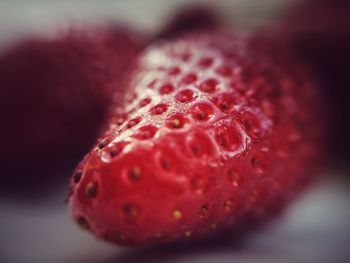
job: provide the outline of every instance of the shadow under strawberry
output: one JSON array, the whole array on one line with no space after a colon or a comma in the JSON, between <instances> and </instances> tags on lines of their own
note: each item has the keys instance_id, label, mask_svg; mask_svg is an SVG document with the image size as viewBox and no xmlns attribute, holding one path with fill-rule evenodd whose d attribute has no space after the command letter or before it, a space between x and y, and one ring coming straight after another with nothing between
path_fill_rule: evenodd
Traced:
<instances>
[{"instance_id":1,"label":"shadow under strawberry","mask_svg":"<svg viewBox=\"0 0 350 263\"><path fill-rule=\"evenodd\" d=\"M158 263L165 262L170 259L174 261L179 261L184 260L190 256L192 258L198 255L208 255L214 253L218 253L229 250L234 253L244 249L244 240L241 238L227 233L220 235L208 240L199 240L190 242L161 245L153 247L132 249L115 257L109 258L102 263L133 263L142 262L149 263L147 262Z\"/></svg>"}]
</instances>

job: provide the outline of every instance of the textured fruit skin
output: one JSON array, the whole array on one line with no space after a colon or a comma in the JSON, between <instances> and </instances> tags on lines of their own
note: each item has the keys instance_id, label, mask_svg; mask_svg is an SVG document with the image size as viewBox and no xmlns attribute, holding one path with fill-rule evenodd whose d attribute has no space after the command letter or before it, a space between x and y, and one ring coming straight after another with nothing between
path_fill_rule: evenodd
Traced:
<instances>
[{"instance_id":1,"label":"textured fruit skin","mask_svg":"<svg viewBox=\"0 0 350 263\"><path fill-rule=\"evenodd\" d=\"M138 68L131 82L131 88L125 97L124 106L116 107L108 128L97 144L78 166L71 182L70 204L73 216L80 225L90 230L98 237L117 244L128 245L144 245L208 237L217 232L255 226L279 213L284 206L314 177L313 169L318 165L320 142L323 130L317 91L313 78L304 65L288 55L287 50L279 50L277 45L249 37L222 32L206 34L197 34L175 41L149 47L143 55Z\"/></svg>"},{"instance_id":2,"label":"textured fruit skin","mask_svg":"<svg viewBox=\"0 0 350 263\"><path fill-rule=\"evenodd\" d=\"M82 155L93 143L99 131L100 126L109 110L109 106L118 96L117 92L123 92L123 82L142 48L142 37L127 28L116 25L103 25L71 29L65 32L59 32L50 36L34 37L23 40L0 54L0 116L4 126L0 131L0 135L3 140L0 157L4 180L16 182L21 176L21 185L25 186L27 181L37 185L38 179L42 183L47 176L41 175L49 169L53 170L64 165L72 164L77 157Z\"/></svg>"}]
</instances>

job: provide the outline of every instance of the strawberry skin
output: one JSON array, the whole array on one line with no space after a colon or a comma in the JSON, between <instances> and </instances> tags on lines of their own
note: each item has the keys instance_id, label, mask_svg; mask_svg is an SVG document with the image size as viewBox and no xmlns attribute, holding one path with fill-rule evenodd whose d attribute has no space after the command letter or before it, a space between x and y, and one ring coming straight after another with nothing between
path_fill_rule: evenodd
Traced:
<instances>
[{"instance_id":1,"label":"strawberry skin","mask_svg":"<svg viewBox=\"0 0 350 263\"><path fill-rule=\"evenodd\" d=\"M5 180L9 182L15 182L17 187L19 177L23 186L27 187L26 182L34 184L41 183L48 178L45 173L73 162L75 158L80 157L93 143L112 102L117 96L111 96L117 91L122 92L124 79L141 49L143 44L140 36L127 28L116 25L103 25L80 28L76 28L47 37L34 37L22 41L0 54L0 114L2 121L5 125L0 132L0 136L4 139L0 156Z\"/></svg>"},{"instance_id":2,"label":"strawberry skin","mask_svg":"<svg viewBox=\"0 0 350 263\"><path fill-rule=\"evenodd\" d=\"M319 100L315 83L304 65L287 54L287 50L279 50L275 44L244 36L219 32L207 34L203 33L147 48L132 79L130 89L125 96L124 106L115 107L106 131L97 144L78 166L72 178L69 202L75 219L79 225L91 231L100 238L122 245L144 245L207 237L221 231L239 229L256 225L278 213L314 176L313 170L318 163L322 123L319 113Z\"/></svg>"}]
</instances>

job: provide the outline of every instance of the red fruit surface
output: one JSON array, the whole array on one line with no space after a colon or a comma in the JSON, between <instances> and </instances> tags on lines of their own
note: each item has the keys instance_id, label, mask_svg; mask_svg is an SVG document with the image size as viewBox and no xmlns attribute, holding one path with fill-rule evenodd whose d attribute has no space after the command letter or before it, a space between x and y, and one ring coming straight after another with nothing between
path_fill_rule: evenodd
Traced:
<instances>
[{"instance_id":1,"label":"red fruit surface","mask_svg":"<svg viewBox=\"0 0 350 263\"><path fill-rule=\"evenodd\" d=\"M69 200L73 215L78 224L94 233L98 237L114 243L126 245L145 245L207 237L221 231L239 229L263 222L277 214L316 174L312 171L318 164L320 141L323 129L317 88L307 68L288 54L287 50L281 50L266 41L253 40L247 36L219 32L207 34L198 34L148 48L144 53L131 82L131 88L125 96L125 104L116 106L108 128L97 144L78 166L71 182L71 192Z\"/></svg>"},{"instance_id":2,"label":"red fruit surface","mask_svg":"<svg viewBox=\"0 0 350 263\"><path fill-rule=\"evenodd\" d=\"M93 143L112 101L118 98L118 92L123 92L123 84L126 77L143 45L141 38L135 33L126 28L112 25L72 29L66 32L58 33L54 36L32 38L24 40L0 54L0 115L3 125L0 131L0 136L3 141L0 156L2 171L2 177L6 180L15 182L21 177L21 186L30 181L36 184L39 180L45 181L45 175L40 178L39 174L47 169L53 169L74 162L74 158L82 155Z\"/></svg>"}]
</instances>

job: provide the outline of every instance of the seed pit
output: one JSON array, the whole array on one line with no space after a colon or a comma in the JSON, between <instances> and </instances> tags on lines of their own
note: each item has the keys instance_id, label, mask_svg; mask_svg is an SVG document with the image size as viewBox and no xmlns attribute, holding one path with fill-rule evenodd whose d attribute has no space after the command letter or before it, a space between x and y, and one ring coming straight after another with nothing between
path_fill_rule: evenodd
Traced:
<instances>
[{"instance_id":1,"label":"seed pit","mask_svg":"<svg viewBox=\"0 0 350 263\"><path fill-rule=\"evenodd\" d=\"M207 187L207 180L203 177L199 175L196 175L191 181L191 187L193 192L199 195L203 194L205 191Z\"/></svg>"},{"instance_id":2,"label":"seed pit","mask_svg":"<svg viewBox=\"0 0 350 263\"><path fill-rule=\"evenodd\" d=\"M254 203L258 201L259 193L257 190L253 190L249 191L249 194L250 200Z\"/></svg>"},{"instance_id":3,"label":"seed pit","mask_svg":"<svg viewBox=\"0 0 350 263\"><path fill-rule=\"evenodd\" d=\"M212 79L208 79L201 83L201 85L199 87L200 90L204 92L211 93L215 92L216 91L219 84L219 83L216 79L210 78Z\"/></svg>"},{"instance_id":4,"label":"seed pit","mask_svg":"<svg viewBox=\"0 0 350 263\"><path fill-rule=\"evenodd\" d=\"M183 114L177 113L172 115L171 115L167 118L166 123L167 127L174 129L176 129L183 128L186 122L186 119Z\"/></svg>"},{"instance_id":5,"label":"seed pit","mask_svg":"<svg viewBox=\"0 0 350 263\"><path fill-rule=\"evenodd\" d=\"M140 103L140 107L143 107L147 105L151 102L151 99L149 98L145 98L141 100Z\"/></svg>"},{"instance_id":6,"label":"seed pit","mask_svg":"<svg viewBox=\"0 0 350 263\"><path fill-rule=\"evenodd\" d=\"M171 75L172 76L177 75L181 72L180 68L176 66L172 67L171 67L168 72L170 76Z\"/></svg>"},{"instance_id":7,"label":"seed pit","mask_svg":"<svg viewBox=\"0 0 350 263\"><path fill-rule=\"evenodd\" d=\"M183 60L184 62L188 62L190 59L192 55L190 54L192 53L186 52L179 54L179 58Z\"/></svg>"},{"instance_id":8,"label":"seed pit","mask_svg":"<svg viewBox=\"0 0 350 263\"><path fill-rule=\"evenodd\" d=\"M116 119L116 124L119 126L121 126L124 122L125 121L124 118L120 117Z\"/></svg>"},{"instance_id":9,"label":"seed pit","mask_svg":"<svg viewBox=\"0 0 350 263\"><path fill-rule=\"evenodd\" d=\"M202 68L206 68L210 67L213 63L213 59L209 57L204 57L206 58L202 58L198 63L198 66Z\"/></svg>"},{"instance_id":10,"label":"seed pit","mask_svg":"<svg viewBox=\"0 0 350 263\"><path fill-rule=\"evenodd\" d=\"M225 93L219 95L212 100L215 105L221 110L224 112L229 112L236 104L237 106L237 99L232 96L234 95L231 94Z\"/></svg>"},{"instance_id":11,"label":"seed pit","mask_svg":"<svg viewBox=\"0 0 350 263\"><path fill-rule=\"evenodd\" d=\"M167 111L168 106L166 104L160 103L162 104L159 104L155 106L150 109L150 113L153 115L160 115L164 113L166 111Z\"/></svg>"},{"instance_id":12,"label":"seed pit","mask_svg":"<svg viewBox=\"0 0 350 263\"><path fill-rule=\"evenodd\" d=\"M132 204L125 204L123 207L123 212L126 216L127 218L131 219L135 219L139 214L139 210L136 205Z\"/></svg>"},{"instance_id":13,"label":"seed pit","mask_svg":"<svg viewBox=\"0 0 350 263\"><path fill-rule=\"evenodd\" d=\"M235 151L239 148L243 146L243 141L242 137L240 133L237 129L233 121L229 119L222 119L215 124L215 138L218 144L219 145L226 151Z\"/></svg>"},{"instance_id":14,"label":"seed pit","mask_svg":"<svg viewBox=\"0 0 350 263\"><path fill-rule=\"evenodd\" d=\"M141 171L140 167L136 166L135 166L129 171L129 175L128 173L130 179L133 181L139 181L141 177Z\"/></svg>"},{"instance_id":15,"label":"seed pit","mask_svg":"<svg viewBox=\"0 0 350 263\"><path fill-rule=\"evenodd\" d=\"M230 182L231 182L233 186L237 187L242 181L242 178L241 177L236 170L232 169L231 168L228 172L228 178Z\"/></svg>"},{"instance_id":16,"label":"seed pit","mask_svg":"<svg viewBox=\"0 0 350 263\"><path fill-rule=\"evenodd\" d=\"M205 156L210 156L213 152L213 146L211 141L205 133L197 131L192 133L187 137L187 143L189 148L195 157L199 158L203 158Z\"/></svg>"},{"instance_id":17,"label":"seed pit","mask_svg":"<svg viewBox=\"0 0 350 263\"><path fill-rule=\"evenodd\" d=\"M171 124L172 127L175 128L179 128L181 123L179 119L174 119Z\"/></svg>"},{"instance_id":18,"label":"seed pit","mask_svg":"<svg viewBox=\"0 0 350 263\"><path fill-rule=\"evenodd\" d=\"M81 179L82 175L82 172L80 171L76 171L73 175L73 181L74 183L78 183Z\"/></svg>"},{"instance_id":19,"label":"seed pit","mask_svg":"<svg viewBox=\"0 0 350 263\"><path fill-rule=\"evenodd\" d=\"M264 172L266 168L267 165L263 163L260 159L257 158L259 157L254 157L251 159L251 163L253 168L257 175L261 175L265 173Z\"/></svg>"},{"instance_id":20,"label":"seed pit","mask_svg":"<svg viewBox=\"0 0 350 263\"><path fill-rule=\"evenodd\" d=\"M266 128L262 127L261 120L254 114L250 112L245 111L240 113L239 118L245 129L248 133L254 137L255 141L258 141L266 137L268 133L268 131Z\"/></svg>"},{"instance_id":21,"label":"seed pit","mask_svg":"<svg viewBox=\"0 0 350 263\"><path fill-rule=\"evenodd\" d=\"M200 210L199 215L200 213L200 218L204 218L205 217L208 215L208 209L209 211L208 206L209 205L203 205Z\"/></svg>"},{"instance_id":22,"label":"seed pit","mask_svg":"<svg viewBox=\"0 0 350 263\"><path fill-rule=\"evenodd\" d=\"M220 66L217 70L217 73L225 77L230 77L232 75L232 71L233 72L231 67L230 66L222 65L224 66Z\"/></svg>"},{"instance_id":23,"label":"seed pit","mask_svg":"<svg viewBox=\"0 0 350 263\"><path fill-rule=\"evenodd\" d=\"M160 161L161 167L165 170L171 170L172 163L170 159L163 159Z\"/></svg>"},{"instance_id":24,"label":"seed pit","mask_svg":"<svg viewBox=\"0 0 350 263\"><path fill-rule=\"evenodd\" d=\"M181 80L181 84L186 85L188 85L196 81L197 79L197 78L196 74L192 73L188 73L190 74L186 74Z\"/></svg>"},{"instance_id":25,"label":"seed pit","mask_svg":"<svg viewBox=\"0 0 350 263\"><path fill-rule=\"evenodd\" d=\"M139 117L132 119L127 123L127 128L131 128L138 124L141 120L141 118Z\"/></svg>"},{"instance_id":26,"label":"seed pit","mask_svg":"<svg viewBox=\"0 0 350 263\"><path fill-rule=\"evenodd\" d=\"M159 93L162 95L167 94L169 94L174 91L174 86L171 84L164 84L166 85L162 85L159 89Z\"/></svg>"},{"instance_id":27,"label":"seed pit","mask_svg":"<svg viewBox=\"0 0 350 263\"><path fill-rule=\"evenodd\" d=\"M201 121L206 121L212 117L213 115L213 110L211 106L209 104L205 103L198 103L193 106L192 106L190 110L194 118Z\"/></svg>"},{"instance_id":28,"label":"seed pit","mask_svg":"<svg viewBox=\"0 0 350 263\"><path fill-rule=\"evenodd\" d=\"M109 140L105 139L106 140L102 140L98 145L98 148L101 149L102 149L109 144Z\"/></svg>"},{"instance_id":29,"label":"seed pit","mask_svg":"<svg viewBox=\"0 0 350 263\"><path fill-rule=\"evenodd\" d=\"M93 182L90 182L86 185L85 190L85 194L87 198L91 199L96 197L98 192L98 187L97 183Z\"/></svg>"},{"instance_id":30,"label":"seed pit","mask_svg":"<svg viewBox=\"0 0 350 263\"><path fill-rule=\"evenodd\" d=\"M232 202L230 200L226 200L224 204L224 207L226 211L231 211L232 207Z\"/></svg>"},{"instance_id":31,"label":"seed pit","mask_svg":"<svg viewBox=\"0 0 350 263\"><path fill-rule=\"evenodd\" d=\"M192 233L191 231L187 231L184 233L185 237L189 238L187 237L191 237Z\"/></svg>"},{"instance_id":32,"label":"seed pit","mask_svg":"<svg viewBox=\"0 0 350 263\"><path fill-rule=\"evenodd\" d=\"M148 85L147 86L148 88L153 89L154 89L158 82L158 81L159 80L155 79L151 81L150 81Z\"/></svg>"},{"instance_id":33,"label":"seed pit","mask_svg":"<svg viewBox=\"0 0 350 263\"><path fill-rule=\"evenodd\" d=\"M192 101L196 99L197 95L195 94L193 90L187 89L186 89L179 91L175 96L175 98L178 102L183 103L187 103Z\"/></svg>"},{"instance_id":34,"label":"seed pit","mask_svg":"<svg viewBox=\"0 0 350 263\"><path fill-rule=\"evenodd\" d=\"M101 158L102 161L108 163L114 160L112 159L115 158L122 152L124 148L129 142L121 141L119 142L115 143L111 143L107 148L106 147L102 153Z\"/></svg>"},{"instance_id":35,"label":"seed pit","mask_svg":"<svg viewBox=\"0 0 350 263\"><path fill-rule=\"evenodd\" d=\"M111 147L109 151L110 156L113 158L119 154L122 150L122 148L117 145L115 145Z\"/></svg>"},{"instance_id":36,"label":"seed pit","mask_svg":"<svg viewBox=\"0 0 350 263\"><path fill-rule=\"evenodd\" d=\"M172 147L165 147L167 148L162 148L159 152L157 159L159 163L159 168L163 169L165 172L169 172L174 171L178 168L180 164L180 160L179 160L177 155L174 152Z\"/></svg>"},{"instance_id":37,"label":"seed pit","mask_svg":"<svg viewBox=\"0 0 350 263\"><path fill-rule=\"evenodd\" d=\"M183 215L182 216L182 212L178 209L175 209L174 211L173 209L172 216L175 220L177 220L181 219Z\"/></svg>"},{"instance_id":38,"label":"seed pit","mask_svg":"<svg viewBox=\"0 0 350 263\"><path fill-rule=\"evenodd\" d=\"M254 158L252 158L251 162L253 167L257 167L260 163L260 161L258 159Z\"/></svg>"},{"instance_id":39,"label":"seed pit","mask_svg":"<svg viewBox=\"0 0 350 263\"><path fill-rule=\"evenodd\" d=\"M83 229L90 229L90 225L86 218L82 216L79 216L76 221L79 227L81 227Z\"/></svg>"},{"instance_id":40,"label":"seed pit","mask_svg":"<svg viewBox=\"0 0 350 263\"><path fill-rule=\"evenodd\" d=\"M148 125L141 127L134 135L134 137L140 140L144 140L151 139L155 135L158 130L158 128L152 125Z\"/></svg>"}]
</instances>

